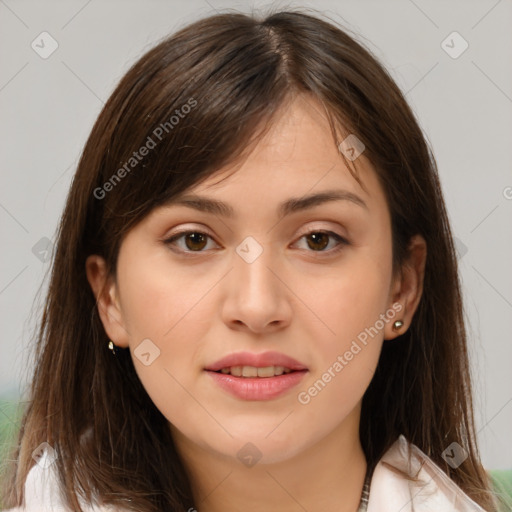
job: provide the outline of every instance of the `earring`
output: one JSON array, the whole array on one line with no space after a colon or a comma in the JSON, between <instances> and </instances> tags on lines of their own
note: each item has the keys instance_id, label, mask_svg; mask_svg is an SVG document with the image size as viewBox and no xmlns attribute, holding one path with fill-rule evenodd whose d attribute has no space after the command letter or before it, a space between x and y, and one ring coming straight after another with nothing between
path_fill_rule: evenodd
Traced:
<instances>
[{"instance_id":1,"label":"earring","mask_svg":"<svg viewBox=\"0 0 512 512\"><path fill-rule=\"evenodd\" d=\"M398 320L393 323L393 328L395 331L399 331L402 326L403 328L404 323L402 322L404 321Z\"/></svg>"},{"instance_id":2,"label":"earring","mask_svg":"<svg viewBox=\"0 0 512 512\"><path fill-rule=\"evenodd\" d=\"M116 347L113 342L114 341L110 340L108 345L109 351L110 349L115 356L116 353Z\"/></svg>"}]
</instances>

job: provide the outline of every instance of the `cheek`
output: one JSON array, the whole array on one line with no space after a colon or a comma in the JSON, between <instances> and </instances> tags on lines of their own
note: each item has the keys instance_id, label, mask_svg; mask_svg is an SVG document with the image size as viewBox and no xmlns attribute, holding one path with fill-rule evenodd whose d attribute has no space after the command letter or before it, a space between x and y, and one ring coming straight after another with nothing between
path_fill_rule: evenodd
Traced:
<instances>
[{"instance_id":1,"label":"cheek","mask_svg":"<svg viewBox=\"0 0 512 512\"><path fill-rule=\"evenodd\" d=\"M203 298L215 282L215 276L210 275L202 277L189 272L184 272L170 265L169 257L163 252L154 257L148 256L126 259L120 270L124 270L122 296L123 317L132 343L144 338L154 338L161 341L163 347L168 344L186 324L188 330L193 330L201 324L190 319L195 316L201 311Z\"/></svg>"},{"instance_id":2,"label":"cheek","mask_svg":"<svg viewBox=\"0 0 512 512\"><path fill-rule=\"evenodd\" d=\"M313 294L309 293L312 298L314 307L332 335L322 337L328 345L338 349L366 329L374 325L388 305L388 297L390 284L391 264L391 257L384 254L379 258L369 249L361 250L347 258L340 267L324 280L322 289Z\"/></svg>"},{"instance_id":3,"label":"cheek","mask_svg":"<svg viewBox=\"0 0 512 512\"><path fill-rule=\"evenodd\" d=\"M358 251L356 256L347 259L324 284L322 293L310 294L312 301L312 309L317 312L323 325L316 335L314 363L310 377L301 389L306 395L301 403L309 403L314 398L317 407L327 406L332 403L345 404L349 409L356 404L369 384L377 365L383 340L383 328L391 319L391 314L386 315L391 266L391 255L382 254L380 258L376 257L374 252L368 249L367 251Z\"/></svg>"},{"instance_id":4,"label":"cheek","mask_svg":"<svg viewBox=\"0 0 512 512\"><path fill-rule=\"evenodd\" d=\"M119 272L123 285L121 292L122 300L123 319L129 336L129 345L136 372L148 394L157 407L169 418L181 413L183 404L190 401L190 397L185 390L190 388L197 371L197 363L201 342L205 337L206 324L203 319L212 313L204 311L207 304L204 296L213 285L213 276L204 279L198 278L191 279L190 274L169 271L169 265L165 258L152 258L134 254L133 258L120 259ZM144 265L136 263L143 261Z\"/></svg>"}]
</instances>

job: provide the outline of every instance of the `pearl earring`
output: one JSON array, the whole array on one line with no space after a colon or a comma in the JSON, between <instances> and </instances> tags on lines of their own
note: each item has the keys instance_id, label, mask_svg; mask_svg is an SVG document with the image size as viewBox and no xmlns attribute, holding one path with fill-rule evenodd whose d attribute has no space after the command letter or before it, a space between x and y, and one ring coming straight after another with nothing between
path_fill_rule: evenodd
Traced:
<instances>
[{"instance_id":1,"label":"pearl earring","mask_svg":"<svg viewBox=\"0 0 512 512\"><path fill-rule=\"evenodd\" d=\"M393 328L395 331L399 331L404 324L403 321L399 320L396 320L393 324Z\"/></svg>"}]
</instances>

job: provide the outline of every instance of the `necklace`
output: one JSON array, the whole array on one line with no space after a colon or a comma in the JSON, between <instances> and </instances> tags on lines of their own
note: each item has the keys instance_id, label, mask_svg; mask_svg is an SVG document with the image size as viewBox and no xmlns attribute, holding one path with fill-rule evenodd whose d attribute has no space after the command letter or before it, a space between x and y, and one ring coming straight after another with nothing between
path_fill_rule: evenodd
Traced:
<instances>
[{"instance_id":1,"label":"necklace","mask_svg":"<svg viewBox=\"0 0 512 512\"><path fill-rule=\"evenodd\" d=\"M360 502L358 507L357 512L366 512L367 510L369 497L370 487L372 472L368 466L363 487Z\"/></svg>"}]
</instances>

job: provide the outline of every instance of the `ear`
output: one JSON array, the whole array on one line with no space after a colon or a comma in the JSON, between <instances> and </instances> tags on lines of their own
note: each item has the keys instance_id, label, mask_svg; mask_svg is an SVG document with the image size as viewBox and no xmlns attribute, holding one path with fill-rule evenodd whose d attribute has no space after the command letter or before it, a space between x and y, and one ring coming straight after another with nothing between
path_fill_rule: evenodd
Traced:
<instances>
[{"instance_id":1,"label":"ear","mask_svg":"<svg viewBox=\"0 0 512 512\"><path fill-rule=\"evenodd\" d=\"M402 307L392 321L387 323L384 332L384 339L389 340L393 339L405 333L411 324L412 319L420 301L422 294L427 252L427 243L421 235L416 235L411 238L408 248L408 255L403 265L399 274L393 281L390 296L390 307L394 304L394 310L398 311L398 305L399 303ZM397 331L393 329L393 325L396 320L402 320L403 326Z\"/></svg>"},{"instance_id":2,"label":"ear","mask_svg":"<svg viewBox=\"0 0 512 512\"><path fill-rule=\"evenodd\" d=\"M108 272L106 262L101 256L95 255L91 255L86 260L86 272L87 278L96 299L96 304L100 318L108 337L113 341L116 346L127 348L129 339L128 333L125 327L122 311L117 294L117 290L115 280Z\"/></svg>"}]
</instances>

